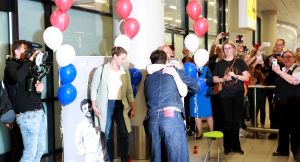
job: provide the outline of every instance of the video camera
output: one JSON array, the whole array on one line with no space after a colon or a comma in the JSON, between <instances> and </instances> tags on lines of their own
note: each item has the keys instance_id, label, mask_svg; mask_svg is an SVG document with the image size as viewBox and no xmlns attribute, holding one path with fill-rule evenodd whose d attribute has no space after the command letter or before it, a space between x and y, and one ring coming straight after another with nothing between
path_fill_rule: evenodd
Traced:
<instances>
[{"instance_id":1,"label":"video camera","mask_svg":"<svg viewBox=\"0 0 300 162\"><path fill-rule=\"evenodd\" d=\"M43 77L44 77L50 72L50 68L51 68L50 64L46 62L48 57L48 53L47 52L43 52L37 49L44 47L40 44L32 42L28 42L28 49L25 54L25 58L28 59L37 51L39 51L38 52L37 56L33 59L34 64L32 64L30 72L30 77L27 84L27 89L30 93L31 92L35 90L35 85L36 81L41 81Z\"/></svg>"}]
</instances>

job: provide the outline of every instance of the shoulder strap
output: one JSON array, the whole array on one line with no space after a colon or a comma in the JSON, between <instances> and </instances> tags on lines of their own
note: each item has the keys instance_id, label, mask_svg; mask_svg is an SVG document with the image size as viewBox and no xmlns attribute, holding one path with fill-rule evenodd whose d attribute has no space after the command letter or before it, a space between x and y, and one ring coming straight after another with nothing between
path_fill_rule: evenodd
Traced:
<instances>
[{"instance_id":1,"label":"shoulder strap","mask_svg":"<svg viewBox=\"0 0 300 162\"><path fill-rule=\"evenodd\" d=\"M102 65L102 70L100 78L100 82L102 79L103 72L104 66L105 65Z\"/></svg>"}]
</instances>

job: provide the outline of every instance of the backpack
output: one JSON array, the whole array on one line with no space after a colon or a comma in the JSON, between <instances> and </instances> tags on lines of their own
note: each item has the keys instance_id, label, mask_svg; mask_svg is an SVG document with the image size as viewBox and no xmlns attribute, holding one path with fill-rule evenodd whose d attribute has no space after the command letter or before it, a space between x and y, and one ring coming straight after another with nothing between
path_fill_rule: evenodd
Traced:
<instances>
[{"instance_id":1,"label":"backpack","mask_svg":"<svg viewBox=\"0 0 300 162\"><path fill-rule=\"evenodd\" d=\"M15 119L15 112L10 100L6 89L4 85L3 81L1 81L0 90L0 122L5 124L10 123L12 123Z\"/></svg>"}]
</instances>

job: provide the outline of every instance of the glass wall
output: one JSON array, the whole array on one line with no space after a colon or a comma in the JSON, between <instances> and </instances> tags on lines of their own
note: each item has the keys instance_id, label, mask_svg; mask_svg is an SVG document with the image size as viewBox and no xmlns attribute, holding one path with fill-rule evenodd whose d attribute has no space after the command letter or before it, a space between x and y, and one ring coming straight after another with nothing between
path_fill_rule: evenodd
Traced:
<instances>
[{"instance_id":1,"label":"glass wall","mask_svg":"<svg viewBox=\"0 0 300 162\"><path fill-rule=\"evenodd\" d=\"M103 16L96 13L92 13L74 9L69 9L68 13L70 17L70 24L64 32L64 39L63 43L72 45L74 47L77 56L100 56L98 55L106 56L110 55L110 50L112 47L112 30L113 26L112 21L112 17L107 16Z\"/></svg>"},{"instance_id":2,"label":"glass wall","mask_svg":"<svg viewBox=\"0 0 300 162\"><path fill-rule=\"evenodd\" d=\"M85 0L83 1L76 1L74 2L74 6L79 6L77 7L84 8L90 10L92 10L100 12L110 13L111 11L110 12L111 4L111 0Z\"/></svg>"},{"instance_id":3,"label":"glass wall","mask_svg":"<svg viewBox=\"0 0 300 162\"><path fill-rule=\"evenodd\" d=\"M0 20L1 24L0 29L0 80L4 79L3 78L5 65L6 55L10 54L9 53L9 39L8 35L9 31L8 18L8 13L6 12L1 12L0 10ZM5 124L0 123L0 154L6 153L6 152L10 151L11 147L10 140L10 135L9 130L3 125Z\"/></svg>"},{"instance_id":4,"label":"glass wall","mask_svg":"<svg viewBox=\"0 0 300 162\"><path fill-rule=\"evenodd\" d=\"M183 29L184 27L185 21L185 9L184 0L165 0L165 28L171 29L180 28L178 29Z\"/></svg>"}]
</instances>

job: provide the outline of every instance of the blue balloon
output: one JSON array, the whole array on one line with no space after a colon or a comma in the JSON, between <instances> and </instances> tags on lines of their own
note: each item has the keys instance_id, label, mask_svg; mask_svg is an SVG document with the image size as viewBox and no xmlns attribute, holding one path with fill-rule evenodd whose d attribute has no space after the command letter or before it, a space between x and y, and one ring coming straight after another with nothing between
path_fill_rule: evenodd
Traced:
<instances>
[{"instance_id":1,"label":"blue balloon","mask_svg":"<svg viewBox=\"0 0 300 162\"><path fill-rule=\"evenodd\" d=\"M196 78L197 82L200 87L200 89L199 93L206 93L207 92L207 88L208 88L204 79L202 78Z\"/></svg>"},{"instance_id":2,"label":"blue balloon","mask_svg":"<svg viewBox=\"0 0 300 162\"><path fill-rule=\"evenodd\" d=\"M197 70L196 65L190 62L188 62L184 64L184 70L190 77L195 78L197 75Z\"/></svg>"},{"instance_id":3,"label":"blue balloon","mask_svg":"<svg viewBox=\"0 0 300 162\"><path fill-rule=\"evenodd\" d=\"M142 79L142 74L139 69L135 68L131 68L129 69L131 80L131 84L137 86L138 86Z\"/></svg>"},{"instance_id":4,"label":"blue balloon","mask_svg":"<svg viewBox=\"0 0 300 162\"><path fill-rule=\"evenodd\" d=\"M134 85L132 85L132 87L134 98L136 96L137 92L137 87Z\"/></svg>"},{"instance_id":5,"label":"blue balloon","mask_svg":"<svg viewBox=\"0 0 300 162\"><path fill-rule=\"evenodd\" d=\"M59 71L61 84L67 84L72 82L75 78L77 74L77 72L75 66L72 64L70 64L66 66L61 68L60 69Z\"/></svg>"},{"instance_id":6,"label":"blue balloon","mask_svg":"<svg viewBox=\"0 0 300 162\"><path fill-rule=\"evenodd\" d=\"M65 84L59 87L58 92L58 98L62 105L65 106L73 102L75 99L77 95L77 91L75 87L72 84L68 83L69 84Z\"/></svg>"}]
</instances>

